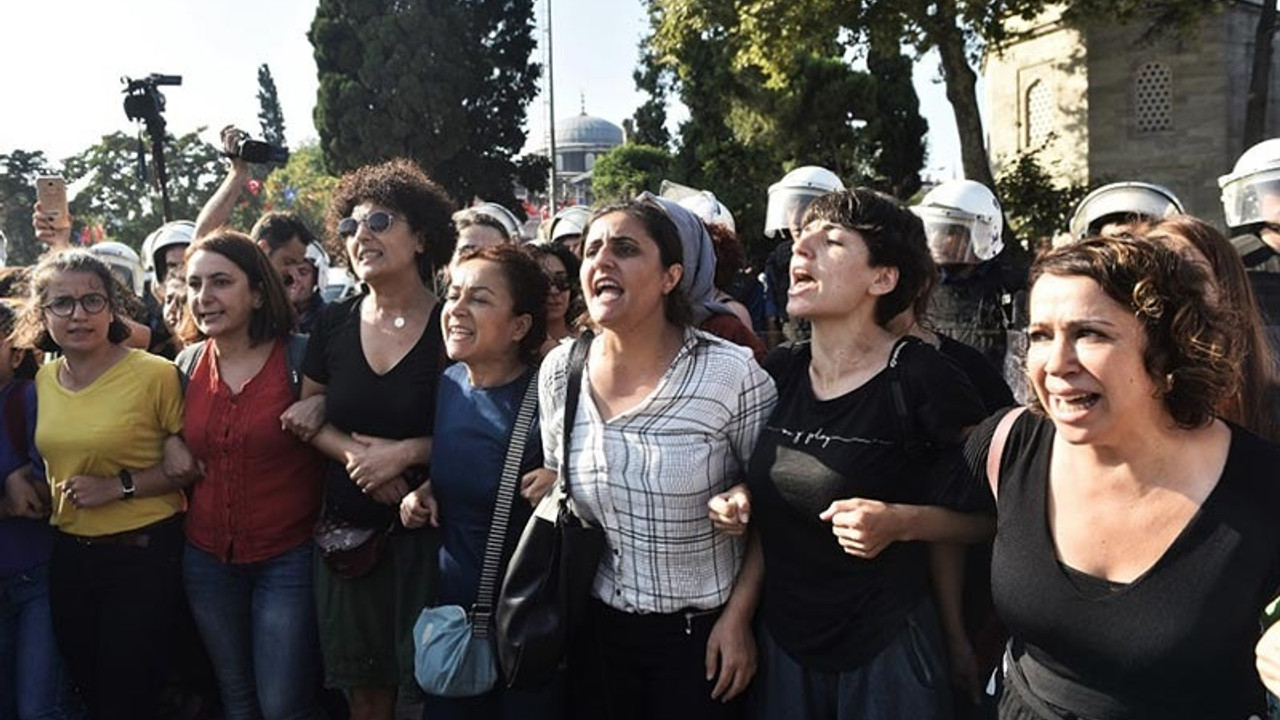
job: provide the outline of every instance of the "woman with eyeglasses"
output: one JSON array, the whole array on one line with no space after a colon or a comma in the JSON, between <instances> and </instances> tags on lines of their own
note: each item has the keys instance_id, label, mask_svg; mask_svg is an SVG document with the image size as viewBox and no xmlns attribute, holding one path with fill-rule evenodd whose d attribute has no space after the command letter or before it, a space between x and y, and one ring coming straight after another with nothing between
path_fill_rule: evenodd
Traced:
<instances>
[{"instance_id":1,"label":"woman with eyeglasses","mask_svg":"<svg viewBox=\"0 0 1280 720\"><path fill-rule=\"evenodd\" d=\"M56 639L78 693L94 718L155 718L159 684L167 674L180 601L180 563L182 552L183 478L167 476L162 467L165 445L181 431L183 400L178 374L171 361L122 345L129 332L118 316L120 305L109 267L86 251L70 250L43 259L33 273L32 302L23 318L19 339L62 356L39 369L36 379L38 404L35 443L44 461L52 497L52 523L57 532L50 567L51 608Z\"/></svg>"},{"instance_id":2,"label":"woman with eyeglasses","mask_svg":"<svg viewBox=\"0 0 1280 720\"><path fill-rule=\"evenodd\" d=\"M547 332L539 355L543 357L563 341L576 338L579 332L576 319L582 312L581 288L578 281L579 261L569 248L563 244L540 245L531 244L525 246L541 266L549 280L549 289L546 301Z\"/></svg>"},{"instance_id":3,"label":"woman with eyeglasses","mask_svg":"<svg viewBox=\"0 0 1280 720\"><path fill-rule=\"evenodd\" d=\"M366 289L362 294L327 306L313 328L303 369L303 399L324 393L326 425L312 435L286 411L283 421L325 454L324 505L316 537L324 562L318 563L315 581L327 685L346 690L353 720L391 720L399 688L418 695L413 677L412 628L418 612L430 598L435 571L436 535L429 529L407 530L399 521L398 508L403 497L422 483L430 454L436 391L443 355L438 301L429 288L435 260L446 259L452 245L451 204L444 191L409 160L400 159L350 172L338 182L329 212L329 223L337 241L334 256L344 257Z\"/></svg>"}]
</instances>

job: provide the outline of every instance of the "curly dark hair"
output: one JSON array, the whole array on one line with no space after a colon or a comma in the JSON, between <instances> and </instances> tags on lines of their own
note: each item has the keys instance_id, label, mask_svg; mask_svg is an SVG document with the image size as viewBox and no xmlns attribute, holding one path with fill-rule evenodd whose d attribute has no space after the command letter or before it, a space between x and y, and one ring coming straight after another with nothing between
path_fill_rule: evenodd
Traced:
<instances>
[{"instance_id":1,"label":"curly dark hair","mask_svg":"<svg viewBox=\"0 0 1280 720\"><path fill-rule=\"evenodd\" d=\"M683 245L678 229L662 207L654 200L638 199L606 205L594 211L585 226L582 234L584 254L591 226L602 217L614 213L622 213L640 223L659 248L661 263L664 269L678 264L683 266ZM689 298L683 288L678 283L666 296L664 306L666 321L681 327L689 326L694 318Z\"/></svg>"},{"instance_id":2,"label":"curly dark hair","mask_svg":"<svg viewBox=\"0 0 1280 720\"><path fill-rule=\"evenodd\" d=\"M884 327L903 311L915 307L919 321L924 321L923 313L937 279L937 268L930 253L922 221L892 197L868 188L860 188L830 193L815 200L808 206L803 217L802 228L816 221L825 221L859 233L868 250L870 265L874 267L895 267L898 272L897 284L892 291L876 299L874 318L877 325Z\"/></svg>"},{"instance_id":3,"label":"curly dark hair","mask_svg":"<svg viewBox=\"0 0 1280 720\"><path fill-rule=\"evenodd\" d=\"M1028 286L1034 291L1035 284L1044 275L1085 277L1094 280L1110 298L1131 311L1142 326L1146 341L1143 356L1144 367L1157 388L1167 412L1178 426L1187 429L1204 426L1214 418L1216 409L1239 388L1240 374L1232 349L1231 334L1239 322L1237 309L1209 301L1203 291L1208 279L1203 270L1166 247L1148 240L1113 237L1092 237L1055 249L1038 258L1032 266ZM1038 400L1032 392L1031 409L1044 413Z\"/></svg>"},{"instance_id":4,"label":"curly dark hair","mask_svg":"<svg viewBox=\"0 0 1280 720\"><path fill-rule=\"evenodd\" d=\"M337 223L350 216L357 205L368 201L388 208L403 216L413 233L423 242L426 252L419 256L419 273L425 284L431 286L436 267L445 266L452 253L456 237L452 222L454 203L445 190L430 178L411 160L400 158L375 165L368 165L343 175L335 188L326 217L330 254L351 267L344 243L337 233Z\"/></svg>"},{"instance_id":5,"label":"curly dark hair","mask_svg":"<svg viewBox=\"0 0 1280 720\"><path fill-rule=\"evenodd\" d=\"M1164 219L1152 227L1146 237L1154 242L1175 244L1174 238L1184 238L1205 257L1213 268L1219 303L1238 311L1239 331L1228 335L1232 345L1233 362L1241 369L1240 389L1222 407L1223 416L1274 442L1280 441L1280 427L1270 401L1280 384L1280 375L1276 363L1276 356L1269 341L1261 309L1241 257L1224 234L1208 223L1188 215L1176 215Z\"/></svg>"},{"instance_id":6,"label":"curly dark hair","mask_svg":"<svg viewBox=\"0 0 1280 720\"><path fill-rule=\"evenodd\" d=\"M546 339L546 299L549 288L548 279L540 264L528 253L513 244L469 249L460 256L453 267L458 267L468 262L479 260L492 262L498 265L507 282L513 302L512 314L517 316L528 314L531 319L530 328L521 341L518 350L520 360L527 365L537 365L541 357L541 347Z\"/></svg>"},{"instance_id":7,"label":"curly dark hair","mask_svg":"<svg viewBox=\"0 0 1280 720\"><path fill-rule=\"evenodd\" d=\"M83 273L97 276L103 287L103 293L108 299L107 310L112 316L108 331L108 341L114 344L120 344L131 335L131 329L121 318L123 310L121 300L123 287L105 262L86 250L72 249L47 255L37 264L31 274L31 296L14 332L14 341L16 345L35 348L49 352L61 351L45 326L44 306L48 301L47 293L50 284L55 275L62 273Z\"/></svg>"}]
</instances>

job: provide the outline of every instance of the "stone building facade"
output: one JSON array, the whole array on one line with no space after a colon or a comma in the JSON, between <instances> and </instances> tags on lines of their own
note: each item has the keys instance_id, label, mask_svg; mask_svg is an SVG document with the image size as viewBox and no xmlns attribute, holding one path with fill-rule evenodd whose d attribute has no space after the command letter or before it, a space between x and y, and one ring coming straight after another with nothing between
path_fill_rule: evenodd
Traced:
<instances>
[{"instance_id":1,"label":"stone building facade","mask_svg":"<svg viewBox=\"0 0 1280 720\"><path fill-rule=\"evenodd\" d=\"M984 66L989 147L996 174L1018 154L1039 147L1041 162L1062 180L1103 182L1139 179L1168 186L1181 198L1189 212L1221 226L1223 222L1216 177L1229 171L1243 149L1245 103L1250 77L1255 32L1261 0L1235 0L1222 12L1207 16L1192 35L1181 42L1169 39L1144 42L1145 24L1094 23L1078 29L1062 23L1060 10L1052 10L1021 27L1019 40L987 56ZM1267 136L1280 136L1280 46L1273 59Z\"/></svg>"}]
</instances>

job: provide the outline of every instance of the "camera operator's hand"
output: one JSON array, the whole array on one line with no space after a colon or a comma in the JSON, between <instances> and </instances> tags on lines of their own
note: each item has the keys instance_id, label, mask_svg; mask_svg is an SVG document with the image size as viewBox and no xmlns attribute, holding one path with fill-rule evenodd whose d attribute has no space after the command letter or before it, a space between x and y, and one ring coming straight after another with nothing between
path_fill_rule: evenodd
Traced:
<instances>
[{"instance_id":1,"label":"camera operator's hand","mask_svg":"<svg viewBox=\"0 0 1280 720\"><path fill-rule=\"evenodd\" d=\"M239 157L239 148L241 143L250 137L248 133L232 125L228 125L221 130L222 149L229 159L233 175L249 175L250 164Z\"/></svg>"},{"instance_id":2,"label":"camera operator's hand","mask_svg":"<svg viewBox=\"0 0 1280 720\"><path fill-rule=\"evenodd\" d=\"M40 203L36 202L34 206L32 219L32 223L37 239L54 250L67 249L71 244L71 217L60 220L56 220L43 212Z\"/></svg>"}]
</instances>

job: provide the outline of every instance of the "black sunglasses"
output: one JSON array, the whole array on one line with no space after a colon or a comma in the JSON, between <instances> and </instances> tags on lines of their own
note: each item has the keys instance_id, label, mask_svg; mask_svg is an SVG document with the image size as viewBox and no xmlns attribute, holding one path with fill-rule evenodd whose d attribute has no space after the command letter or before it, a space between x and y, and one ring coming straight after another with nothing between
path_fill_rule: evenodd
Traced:
<instances>
[{"instance_id":1,"label":"black sunglasses","mask_svg":"<svg viewBox=\"0 0 1280 720\"><path fill-rule=\"evenodd\" d=\"M548 275L548 281L551 289L561 292L566 292L570 290L572 286L572 282L566 274L557 273Z\"/></svg>"},{"instance_id":2,"label":"black sunglasses","mask_svg":"<svg viewBox=\"0 0 1280 720\"><path fill-rule=\"evenodd\" d=\"M345 239L355 235L358 231L359 225L363 222L370 231L376 234L380 234L388 229L398 217L388 212L379 210L371 212L362 219L358 219L354 217L348 217L340 220L337 226L338 235Z\"/></svg>"}]
</instances>

